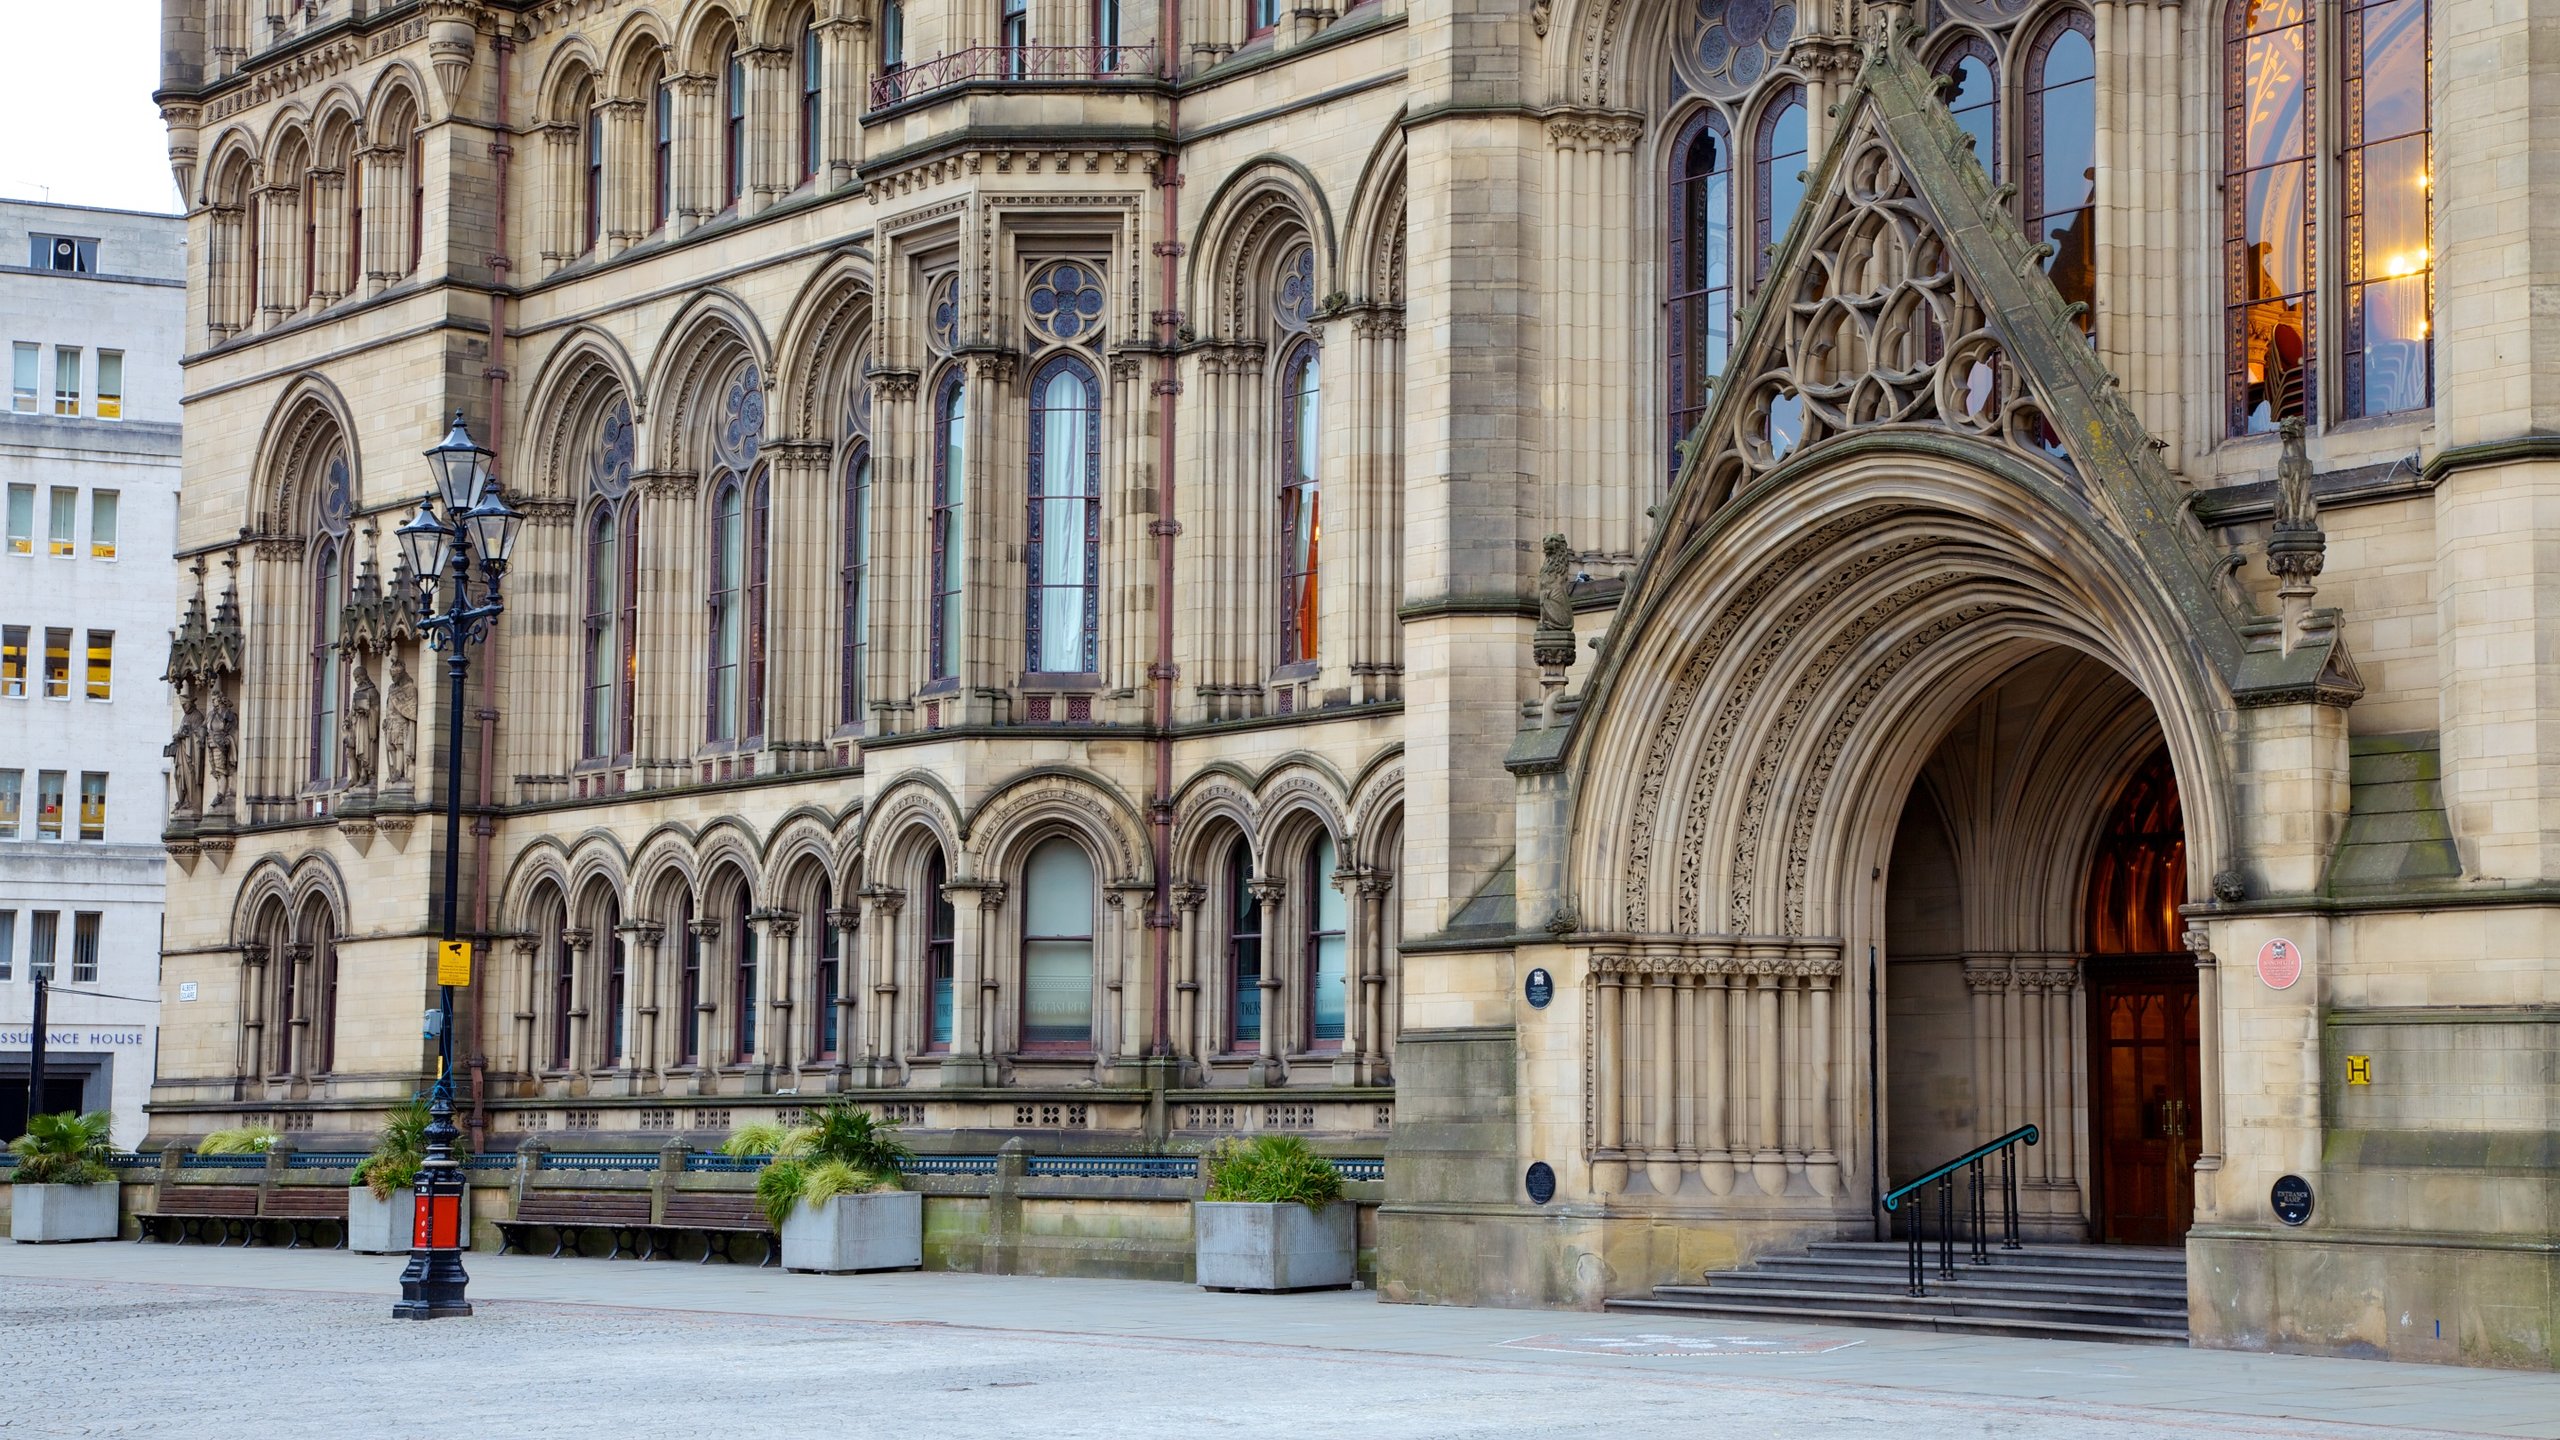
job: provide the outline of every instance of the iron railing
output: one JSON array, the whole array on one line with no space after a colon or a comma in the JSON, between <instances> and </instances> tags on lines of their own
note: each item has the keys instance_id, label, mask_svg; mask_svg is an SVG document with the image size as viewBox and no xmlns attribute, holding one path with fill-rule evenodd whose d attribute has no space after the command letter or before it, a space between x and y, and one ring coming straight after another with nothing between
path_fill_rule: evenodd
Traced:
<instances>
[{"instance_id":1,"label":"iron railing","mask_svg":"<svg viewBox=\"0 0 2560 1440\"><path fill-rule=\"evenodd\" d=\"M1340 1178L1346 1181L1384 1181L1384 1159L1336 1158L1330 1161Z\"/></svg>"},{"instance_id":2,"label":"iron railing","mask_svg":"<svg viewBox=\"0 0 2560 1440\"><path fill-rule=\"evenodd\" d=\"M351 1169L365 1160L369 1152L347 1151L295 1151L288 1155L286 1163L288 1169Z\"/></svg>"},{"instance_id":3,"label":"iron railing","mask_svg":"<svg viewBox=\"0 0 2560 1440\"><path fill-rule=\"evenodd\" d=\"M1150 80L1156 77L1155 47L1150 44L1108 47L1081 45L982 46L964 49L878 75L871 82L870 109L876 111L962 83L985 80L1062 80L1077 81Z\"/></svg>"},{"instance_id":4,"label":"iron railing","mask_svg":"<svg viewBox=\"0 0 2560 1440\"><path fill-rule=\"evenodd\" d=\"M518 1168L518 1156L512 1152L496 1152L469 1156L459 1161L464 1170L512 1170Z\"/></svg>"},{"instance_id":5,"label":"iron railing","mask_svg":"<svg viewBox=\"0 0 2560 1440\"><path fill-rule=\"evenodd\" d=\"M1031 1177L1189 1179L1197 1175L1197 1157L1192 1155L1081 1155L1077 1156L1026 1156L1025 1175Z\"/></svg>"},{"instance_id":6,"label":"iron railing","mask_svg":"<svg viewBox=\"0 0 2560 1440\"><path fill-rule=\"evenodd\" d=\"M661 1164L660 1156L654 1152L547 1152L540 1153L539 1170L636 1171L656 1170Z\"/></svg>"},{"instance_id":7,"label":"iron railing","mask_svg":"<svg viewBox=\"0 0 2560 1440\"><path fill-rule=\"evenodd\" d=\"M2015 1155L2018 1144L2035 1145L2040 1141L2039 1127L2030 1123L1935 1168L1881 1198L1885 1211L1904 1213L1909 1249L1909 1293L1925 1296L1926 1198L1906 1212L1900 1210L1903 1201L1935 1185L1938 1203L1936 1243L1939 1254L1938 1278L1951 1281L1957 1278L1955 1251L1957 1224L1954 1195L1955 1171L1964 1170L1967 1174L1970 1264L1989 1264L1985 1161L1996 1155L2001 1160L2001 1250L2022 1249L2019 1231Z\"/></svg>"},{"instance_id":8,"label":"iron railing","mask_svg":"<svg viewBox=\"0 0 2560 1440\"><path fill-rule=\"evenodd\" d=\"M264 1153L222 1154L191 1154L184 1155L180 1163L183 1169L264 1169L268 1161Z\"/></svg>"}]
</instances>

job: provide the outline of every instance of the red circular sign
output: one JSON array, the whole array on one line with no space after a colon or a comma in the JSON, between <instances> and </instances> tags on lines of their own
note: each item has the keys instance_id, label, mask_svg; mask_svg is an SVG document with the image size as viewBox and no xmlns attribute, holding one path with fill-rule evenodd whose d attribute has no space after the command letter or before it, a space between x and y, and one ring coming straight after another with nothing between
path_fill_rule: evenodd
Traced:
<instances>
[{"instance_id":1,"label":"red circular sign","mask_svg":"<svg viewBox=\"0 0 2560 1440\"><path fill-rule=\"evenodd\" d=\"M2260 948L2257 958L2258 974L2268 987L2279 990L2288 989L2299 979L2302 968L2302 955L2298 946L2288 939L2276 938L2266 941Z\"/></svg>"}]
</instances>

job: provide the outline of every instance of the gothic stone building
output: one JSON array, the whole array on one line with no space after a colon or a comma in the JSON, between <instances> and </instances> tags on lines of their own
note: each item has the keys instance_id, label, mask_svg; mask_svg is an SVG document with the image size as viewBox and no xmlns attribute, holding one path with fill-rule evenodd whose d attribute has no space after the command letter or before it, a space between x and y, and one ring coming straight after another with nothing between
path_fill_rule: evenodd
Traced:
<instances>
[{"instance_id":1,"label":"gothic stone building","mask_svg":"<svg viewBox=\"0 0 2560 1440\"><path fill-rule=\"evenodd\" d=\"M484 950L462 1019L469 1118L484 1147L565 1128L635 1147L833 1092L969 1145L1012 1131L1128 1150L1280 1127L1388 1158L1377 1266L1390 1298L1583 1305L1771 1248L1872 1231L1879 1188L2029 1123L2022 1198L2036 1236L2187 1246L2204 1342L2548 1365L2560 1293L2560 1023L2560 572L2560 316L2534 156L2559 144L2533 10L2474 0L1365 0L1284 8L1272 0L167 0L165 113L192 224L179 720L198 736L174 794L166 1015L154 1130L178 1138L248 1114L350 1137L421 1083L440 870L441 669L419 650L387 532L427 485L419 454L462 411L531 521L465 697L463 909ZM2285 1175L2318 1197L2299 1227L2270 1204Z\"/></svg>"}]
</instances>

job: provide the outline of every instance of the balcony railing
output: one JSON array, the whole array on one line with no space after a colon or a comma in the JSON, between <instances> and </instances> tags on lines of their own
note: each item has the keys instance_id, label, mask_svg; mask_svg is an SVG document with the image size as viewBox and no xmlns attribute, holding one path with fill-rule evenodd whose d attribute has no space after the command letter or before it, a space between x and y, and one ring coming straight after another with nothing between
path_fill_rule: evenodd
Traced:
<instances>
[{"instance_id":1,"label":"balcony railing","mask_svg":"<svg viewBox=\"0 0 2560 1440\"><path fill-rule=\"evenodd\" d=\"M871 84L870 109L876 111L959 84L985 80L1147 81L1156 77L1155 46L1149 45L1106 47L1075 45L984 46L965 49L876 76Z\"/></svg>"}]
</instances>

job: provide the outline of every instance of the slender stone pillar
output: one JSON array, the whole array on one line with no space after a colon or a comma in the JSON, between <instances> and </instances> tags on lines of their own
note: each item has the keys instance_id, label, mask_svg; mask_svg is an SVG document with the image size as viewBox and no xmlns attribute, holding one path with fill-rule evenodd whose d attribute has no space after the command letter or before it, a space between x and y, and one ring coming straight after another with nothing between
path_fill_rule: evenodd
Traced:
<instances>
[{"instance_id":1,"label":"slender stone pillar","mask_svg":"<svg viewBox=\"0 0 2560 1440\"><path fill-rule=\"evenodd\" d=\"M1261 909L1261 961L1259 983L1262 993L1259 1042L1255 1077L1260 1084L1281 1084L1286 1078L1287 1030L1281 1008L1284 1000L1282 979L1285 968L1279 928L1282 901L1287 892L1286 882L1276 877L1259 877L1247 882Z\"/></svg>"}]
</instances>

